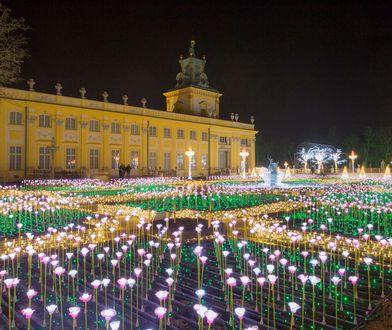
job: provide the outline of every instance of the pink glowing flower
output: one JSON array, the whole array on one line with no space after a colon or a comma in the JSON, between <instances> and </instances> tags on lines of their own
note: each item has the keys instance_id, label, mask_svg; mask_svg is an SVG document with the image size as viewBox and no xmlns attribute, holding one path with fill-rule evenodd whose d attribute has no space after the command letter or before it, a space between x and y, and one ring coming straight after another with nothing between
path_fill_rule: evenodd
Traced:
<instances>
[{"instance_id":1,"label":"pink glowing flower","mask_svg":"<svg viewBox=\"0 0 392 330\"><path fill-rule=\"evenodd\" d=\"M135 267L134 272L137 278L139 278L140 274L142 273L142 269L140 268L136 268Z\"/></svg>"},{"instance_id":2,"label":"pink glowing flower","mask_svg":"<svg viewBox=\"0 0 392 330\"><path fill-rule=\"evenodd\" d=\"M200 256L199 258L203 265L205 264L208 258L205 256Z\"/></svg>"},{"instance_id":3,"label":"pink glowing flower","mask_svg":"<svg viewBox=\"0 0 392 330\"><path fill-rule=\"evenodd\" d=\"M250 282L250 280L248 276L242 276L241 275L240 280L243 286L245 286L249 284Z\"/></svg>"},{"instance_id":4,"label":"pink glowing flower","mask_svg":"<svg viewBox=\"0 0 392 330\"><path fill-rule=\"evenodd\" d=\"M236 307L234 311L237 316L240 320L242 320L246 310L244 309L246 308L240 307Z\"/></svg>"},{"instance_id":5,"label":"pink glowing flower","mask_svg":"<svg viewBox=\"0 0 392 330\"><path fill-rule=\"evenodd\" d=\"M168 291L164 290L160 290L155 293L155 295L159 300L161 302L166 300L168 296Z\"/></svg>"},{"instance_id":6,"label":"pink glowing flower","mask_svg":"<svg viewBox=\"0 0 392 330\"><path fill-rule=\"evenodd\" d=\"M52 305L47 306L46 308L49 314L52 315L55 311L57 309L57 305L52 304Z\"/></svg>"},{"instance_id":7,"label":"pink glowing flower","mask_svg":"<svg viewBox=\"0 0 392 330\"><path fill-rule=\"evenodd\" d=\"M236 279L232 277L229 277L226 281L227 285L231 287L237 286L236 285Z\"/></svg>"},{"instance_id":8,"label":"pink glowing flower","mask_svg":"<svg viewBox=\"0 0 392 330\"><path fill-rule=\"evenodd\" d=\"M125 288L125 287L127 283L127 279L123 278L121 278L117 280L117 282L122 289Z\"/></svg>"},{"instance_id":9,"label":"pink glowing flower","mask_svg":"<svg viewBox=\"0 0 392 330\"><path fill-rule=\"evenodd\" d=\"M257 281L262 288L264 284L266 280L266 278L265 277L259 277L258 276Z\"/></svg>"},{"instance_id":10,"label":"pink glowing flower","mask_svg":"<svg viewBox=\"0 0 392 330\"><path fill-rule=\"evenodd\" d=\"M173 278L170 277L166 279L166 283L167 283L169 287L171 287L174 281Z\"/></svg>"},{"instance_id":11,"label":"pink glowing flower","mask_svg":"<svg viewBox=\"0 0 392 330\"><path fill-rule=\"evenodd\" d=\"M164 307L157 307L156 309L155 307L154 314L160 319L162 319L165 315L167 311L168 310Z\"/></svg>"},{"instance_id":12,"label":"pink glowing flower","mask_svg":"<svg viewBox=\"0 0 392 330\"><path fill-rule=\"evenodd\" d=\"M348 279L352 284L352 285L356 285L358 280L358 277L356 276L349 276Z\"/></svg>"},{"instance_id":13,"label":"pink glowing flower","mask_svg":"<svg viewBox=\"0 0 392 330\"><path fill-rule=\"evenodd\" d=\"M30 319L32 316L34 312L34 310L30 308L26 308L22 310L22 314L26 319Z\"/></svg>"},{"instance_id":14,"label":"pink glowing flower","mask_svg":"<svg viewBox=\"0 0 392 330\"><path fill-rule=\"evenodd\" d=\"M273 285L276 283L277 277L278 276L272 275L271 274L267 276L268 279L272 286Z\"/></svg>"},{"instance_id":15,"label":"pink glowing flower","mask_svg":"<svg viewBox=\"0 0 392 330\"><path fill-rule=\"evenodd\" d=\"M94 289L98 289L101 284L101 281L99 280L95 280L91 282L91 286L92 285Z\"/></svg>"},{"instance_id":16,"label":"pink glowing flower","mask_svg":"<svg viewBox=\"0 0 392 330\"><path fill-rule=\"evenodd\" d=\"M210 309L205 313L206 320L207 318L207 322L210 326L212 324L218 315L219 314L214 311Z\"/></svg>"},{"instance_id":17,"label":"pink glowing flower","mask_svg":"<svg viewBox=\"0 0 392 330\"><path fill-rule=\"evenodd\" d=\"M307 281L309 277L308 276L304 274L301 274L297 277L299 278L303 285L305 285L305 284Z\"/></svg>"},{"instance_id":18,"label":"pink glowing flower","mask_svg":"<svg viewBox=\"0 0 392 330\"><path fill-rule=\"evenodd\" d=\"M83 294L78 298L82 301L82 302L87 303L92 299L92 295L88 294L89 293L85 293Z\"/></svg>"},{"instance_id":19,"label":"pink glowing flower","mask_svg":"<svg viewBox=\"0 0 392 330\"><path fill-rule=\"evenodd\" d=\"M284 268L288 262L288 260L284 258L283 258L279 260L280 263Z\"/></svg>"},{"instance_id":20,"label":"pink glowing flower","mask_svg":"<svg viewBox=\"0 0 392 330\"><path fill-rule=\"evenodd\" d=\"M106 309L101 311L101 316L104 317L106 321L110 321L116 314L116 311L113 309Z\"/></svg>"},{"instance_id":21,"label":"pink glowing flower","mask_svg":"<svg viewBox=\"0 0 392 330\"><path fill-rule=\"evenodd\" d=\"M196 296L200 299L202 299L202 298L205 294L205 290L201 289L195 291Z\"/></svg>"},{"instance_id":22,"label":"pink glowing flower","mask_svg":"<svg viewBox=\"0 0 392 330\"><path fill-rule=\"evenodd\" d=\"M78 316L80 312L80 307L70 307L69 310L69 315L74 319L76 319Z\"/></svg>"},{"instance_id":23,"label":"pink glowing flower","mask_svg":"<svg viewBox=\"0 0 392 330\"><path fill-rule=\"evenodd\" d=\"M66 270L62 267L56 267L54 271L54 274L58 276L62 276Z\"/></svg>"}]
</instances>

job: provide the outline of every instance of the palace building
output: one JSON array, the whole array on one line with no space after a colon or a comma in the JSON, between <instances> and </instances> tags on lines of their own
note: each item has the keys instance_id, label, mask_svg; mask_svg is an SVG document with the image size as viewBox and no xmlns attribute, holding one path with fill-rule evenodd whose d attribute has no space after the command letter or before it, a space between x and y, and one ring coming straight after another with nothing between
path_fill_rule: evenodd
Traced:
<instances>
[{"instance_id":1,"label":"palace building","mask_svg":"<svg viewBox=\"0 0 392 330\"><path fill-rule=\"evenodd\" d=\"M141 107L128 105L128 97L124 95L121 104L109 102L108 93L104 92L102 101L88 99L84 88L80 88L80 98L63 96L61 92L62 87L58 82L55 87L56 94L41 93L34 90L34 82L31 78L28 82L28 90L0 87L0 149L4 153L0 160L0 176L3 181L14 181L26 178L71 177L105 177L118 176L119 165L130 165L132 176L155 175L186 176L190 161L193 176L202 176L239 173L244 163L247 171L255 168L255 136L257 132L253 124L238 122L238 114L232 114L229 120L219 119L219 108L221 93L210 86L205 70L206 60L198 58L195 53L195 42L191 41L188 58L180 58L181 71L177 74L175 87L162 94L166 97L166 111L146 108L146 99L141 100ZM194 151L194 157L187 157L186 152L190 149ZM249 156L241 158L241 151L247 151Z\"/></svg>"}]
</instances>

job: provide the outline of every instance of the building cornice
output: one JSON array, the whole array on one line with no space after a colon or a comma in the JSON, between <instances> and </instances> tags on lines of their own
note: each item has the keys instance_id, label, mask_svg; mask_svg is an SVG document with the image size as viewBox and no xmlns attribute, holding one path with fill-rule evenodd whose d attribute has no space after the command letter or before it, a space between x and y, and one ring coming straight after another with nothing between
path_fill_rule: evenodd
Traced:
<instances>
[{"instance_id":1,"label":"building cornice","mask_svg":"<svg viewBox=\"0 0 392 330\"><path fill-rule=\"evenodd\" d=\"M164 119L217 126L254 131L254 125L252 124L237 122L226 120L176 113L146 108L93 100L64 96L50 94L3 87L0 87L0 98L39 103L70 107L113 112L143 116L153 118Z\"/></svg>"}]
</instances>

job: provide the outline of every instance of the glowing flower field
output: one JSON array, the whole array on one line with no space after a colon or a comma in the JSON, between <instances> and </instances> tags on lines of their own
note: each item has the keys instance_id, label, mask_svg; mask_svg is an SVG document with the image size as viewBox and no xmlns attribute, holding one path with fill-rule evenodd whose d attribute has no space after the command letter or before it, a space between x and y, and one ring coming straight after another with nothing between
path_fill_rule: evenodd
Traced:
<instances>
[{"instance_id":1,"label":"glowing flower field","mask_svg":"<svg viewBox=\"0 0 392 330\"><path fill-rule=\"evenodd\" d=\"M1 187L0 195L0 329L289 329L355 329L379 317L384 302L392 295L392 181L384 178L371 181L315 178L293 176L280 188L267 188L255 179L218 178L208 181L187 181L177 178L127 179L104 182L96 180L61 180L24 182L21 187Z\"/></svg>"}]
</instances>

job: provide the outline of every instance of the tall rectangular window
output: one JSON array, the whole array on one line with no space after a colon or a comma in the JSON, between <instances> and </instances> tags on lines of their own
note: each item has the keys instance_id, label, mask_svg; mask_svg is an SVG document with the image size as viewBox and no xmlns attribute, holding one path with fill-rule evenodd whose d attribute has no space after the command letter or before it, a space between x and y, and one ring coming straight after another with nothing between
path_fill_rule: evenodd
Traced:
<instances>
[{"instance_id":1,"label":"tall rectangular window","mask_svg":"<svg viewBox=\"0 0 392 330\"><path fill-rule=\"evenodd\" d=\"M149 155L149 168L152 169L156 169L157 163L156 154L157 156L156 152L150 152Z\"/></svg>"},{"instance_id":2,"label":"tall rectangular window","mask_svg":"<svg viewBox=\"0 0 392 330\"><path fill-rule=\"evenodd\" d=\"M139 166L139 152L137 151L131 151L131 169L133 169L137 170Z\"/></svg>"},{"instance_id":3,"label":"tall rectangular window","mask_svg":"<svg viewBox=\"0 0 392 330\"><path fill-rule=\"evenodd\" d=\"M191 130L190 133L190 140L196 140L196 131Z\"/></svg>"},{"instance_id":4,"label":"tall rectangular window","mask_svg":"<svg viewBox=\"0 0 392 330\"><path fill-rule=\"evenodd\" d=\"M74 148L66 148L65 160L66 162L66 169L69 170L74 170L76 167L76 149Z\"/></svg>"},{"instance_id":5,"label":"tall rectangular window","mask_svg":"<svg viewBox=\"0 0 392 330\"><path fill-rule=\"evenodd\" d=\"M207 160L207 154L202 154L201 157L201 166L202 170L208 169L207 168L208 165Z\"/></svg>"},{"instance_id":6,"label":"tall rectangular window","mask_svg":"<svg viewBox=\"0 0 392 330\"><path fill-rule=\"evenodd\" d=\"M120 134L121 132L121 127L120 123L116 122L112 122L111 127L111 133L114 134Z\"/></svg>"},{"instance_id":7,"label":"tall rectangular window","mask_svg":"<svg viewBox=\"0 0 392 330\"><path fill-rule=\"evenodd\" d=\"M179 170L183 170L184 168L184 154L182 153L178 153L177 156L177 169Z\"/></svg>"},{"instance_id":8,"label":"tall rectangular window","mask_svg":"<svg viewBox=\"0 0 392 330\"><path fill-rule=\"evenodd\" d=\"M207 132L202 132L202 141L207 141L208 140L208 136Z\"/></svg>"},{"instance_id":9,"label":"tall rectangular window","mask_svg":"<svg viewBox=\"0 0 392 330\"><path fill-rule=\"evenodd\" d=\"M193 155L191 159L191 169L194 170L196 169L196 155Z\"/></svg>"},{"instance_id":10,"label":"tall rectangular window","mask_svg":"<svg viewBox=\"0 0 392 330\"><path fill-rule=\"evenodd\" d=\"M169 128L164 128L164 138L170 138L171 136L171 129Z\"/></svg>"},{"instance_id":11,"label":"tall rectangular window","mask_svg":"<svg viewBox=\"0 0 392 330\"><path fill-rule=\"evenodd\" d=\"M131 124L131 135L140 135L140 129L139 125L135 124Z\"/></svg>"},{"instance_id":12,"label":"tall rectangular window","mask_svg":"<svg viewBox=\"0 0 392 330\"><path fill-rule=\"evenodd\" d=\"M51 127L50 116L46 114L41 114L43 115L39 115L39 127L43 127L47 128Z\"/></svg>"},{"instance_id":13,"label":"tall rectangular window","mask_svg":"<svg viewBox=\"0 0 392 330\"><path fill-rule=\"evenodd\" d=\"M68 130L76 130L76 119L71 117L67 117L69 118L66 118L66 122L65 129Z\"/></svg>"},{"instance_id":14,"label":"tall rectangular window","mask_svg":"<svg viewBox=\"0 0 392 330\"><path fill-rule=\"evenodd\" d=\"M46 147L40 147L39 150L39 169L44 170L49 170L50 166L50 152L48 148Z\"/></svg>"},{"instance_id":15,"label":"tall rectangular window","mask_svg":"<svg viewBox=\"0 0 392 330\"><path fill-rule=\"evenodd\" d=\"M19 170L21 169L22 155L22 148L19 146L11 146L9 149L9 169L12 170Z\"/></svg>"},{"instance_id":16,"label":"tall rectangular window","mask_svg":"<svg viewBox=\"0 0 392 330\"><path fill-rule=\"evenodd\" d=\"M120 156L120 150L112 150L112 169L117 169L119 168Z\"/></svg>"},{"instance_id":17,"label":"tall rectangular window","mask_svg":"<svg viewBox=\"0 0 392 330\"><path fill-rule=\"evenodd\" d=\"M165 152L164 155L164 169L165 171L169 171L171 168L171 163L170 165L171 159L171 153L169 152Z\"/></svg>"},{"instance_id":18,"label":"tall rectangular window","mask_svg":"<svg viewBox=\"0 0 392 330\"><path fill-rule=\"evenodd\" d=\"M10 112L9 123L13 125L22 125L22 113L20 112Z\"/></svg>"},{"instance_id":19,"label":"tall rectangular window","mask_svg":"<svg viewBox=\"0 0 392 330\"><path fill-rule=\"evenodd\" d=\"M90 120L89 125L89 130L92 132L98 132L100 131L100 127L99 122L98 120Z\"/></svg>"},{"instance_id":20,"label":"tall rectangular window","mask_svg":"<svg viewBox=\"0 0 392 330\"><path fill-rule=\"evenodd\" d=\"M177 132L177 139L184 139L184 130L182 129L178 129Z\"/></svg>"},{"instance_id":21,"label":"tall rectangular window","mask_svg":"<svg viewBox=\"0 0 392 330\"><path fill-rule=\"evenodd\" d=\"M90 149L90 169L98 169L99 167L99 150L97 149Z\"/></svg>"},{"instance_id":22,"label":"tall rectangular window","mask_svg":"<svg viewBox=\"0 0 392 330\"><path fill-rule=\"evenodd\" d=\"M219 138L219 143L222 144L226 145L230 143L227 142L229 141L228 138L229 137L221 136Z\"/></svg>"},{"instance_id":23,"label":"tall rectangular window","mask_svg":"<svg viewBox=\"0 0 392 330\"><path fill-rule=\"evenodd\" d=\"M157 135L157 128L154 126L150 126L149 129L149 136L152 137L156 137Z\"/></svg>"}]
</instances>

